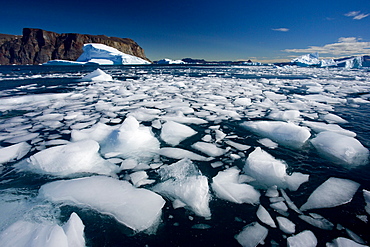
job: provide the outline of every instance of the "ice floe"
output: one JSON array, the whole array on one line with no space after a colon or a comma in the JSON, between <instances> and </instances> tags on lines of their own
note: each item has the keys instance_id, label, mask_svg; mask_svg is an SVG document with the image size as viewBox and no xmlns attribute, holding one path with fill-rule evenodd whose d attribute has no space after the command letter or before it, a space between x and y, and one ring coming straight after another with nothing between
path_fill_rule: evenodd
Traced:
<instances>
[{"instance_id":1,"label":"ice floe","mask_svg":"<svg viewBox=\"0 0 370 247\"><path fill-rule=\"evenodd\" d=\"M55 203L69 204L81 207L87 207L97 211L103 214L107 214L113 216L119 222L136 231L142 231L154 226L158 223L162 213L162 208L165 203L164 199L157 194L149 190L136 188L126 181L121 181L114 178L102 176L95 176L91 177L80 178L69 180L62 180L48 183L42 186L39 191L39 196Z\"/></svg>"},{"instance_id":2,"label":"ice floe","mask_svg":"<svg viewBox=\"0 0 370 247\"><path fill-rule=\"evenodd\" d=\"M92 81L92 82L103 81L109 81L113 80L112 76L109 75L100 69L99 68L81 78L81 81L87 82Z\"/></svg>"},{"instance_id":3,"label":"ice floe","mask_svg":"<svg viewBox=\"0 0 370 247\"><path fill-rule=\"evenodd\" d=\"M301 232L300 233L290 237L288 237L287 242L287 246L290 247L316 247L318 242L316 237L312 231L306 230Z\"/></svg>"},{"instance_id":4,"label":"ice floe","mask_svg":"<svg viewBox=\"0 0 370 247\"><path fill-rule=\"evenodd\" d=\"M263 137L269 138L273 141L277 142L278 144L292 148L301 148L310 137L311 136L310 132L307 128L299 126L293 123L289 123L277 121L251 121L249 122L245 122L241 124L241 126L252 132L253 132Z\"/></svg>"},{"instance_id":5,"label":"ice floe","mask_svg":"<svg viewBox=\"0 0 370 247\"><path fill-rule=\"evenodd\" d=\"M327 159L335 163L354 166L367 164L369 157L369 150L366 148L357 140L355 138L329 131L323 131L318 134L311 142L320 154Z\"/></svg>"},{"instance_id":6,"label":"ice floe","mask_svg":"<svg viewBox=\"0 0 370 247\"><path fill-rule=\"evenodd\" d=\"M236 203L243 203L258 204L259 202L260 193L256 190L250 185L239 182L240 180L239 176L240 170L235 167L232 167L226 170L221 171L213 178L212 187L213 190L219 198L230 201Z\"/></svg>"},{"instance_id":7,"label":"ice floe","mask_svg":"<svg viewBox=\"0 0 370 247\"><path fill-rule=\"evenodd\" d=\"M32 146L25 142L19 142L19 143L6 147L0 148L0 164L4 164L5 163L14 161L19 160L22 158L30 151L31 147Z\"/></svg>"},{"instance_id":8,"label":"ice floe","mask_svg":"<svg viewBox=\"0 0 370 247\"><path fill-rule=\"evenodd\" d=\"M317 208L327 208L334 207L345 204L351 201L354 195L358 189L360 185L356 182L346 179L331 177L318 187L308 198L306 203L301 206L300 210L304 211Z\"/></svg>"},{"instance_id":9,"label":"ice floe","mask_svg":"<svg viewBox=\"0 0 370 247\"><path fill-rule=\"evenodd\" d=\"M197 132L195 131L191 128L183 124L174 122L175 121L168 121L162 125L161 135L160 135L162 140L171 145L174 146L178 145L179 143L187 138L196 134Z\"/></svg>"},{"instance_id":10,"label":"ice floe","mask_svg":"<svg viewBox=\"0 0 370 247\"><path fill-rule=\"evenodd\" d=\"M79 173L94 173L114 176L118 171L118 167L102 158L98 152L100 147L96 141L92 140L86 140L77 142L48 148L33 155L29 158L17 164L17 167L40 173L49 174L56 176L70 176Z\"/></svg>"},{"instance_id":11,"label":"ice floe","mask_svg":"<svg viewBox=\"0 0 370 247\"><path fill-rule=\"evenodd\" d=\"M235 236L236 239L242 247L254 247L260 244L263 244L266 237L267 237L268 233L268 229L260 225L258 222L255 222L251 224L246 226L240 233Z\"/></svg>"}]
</instances>

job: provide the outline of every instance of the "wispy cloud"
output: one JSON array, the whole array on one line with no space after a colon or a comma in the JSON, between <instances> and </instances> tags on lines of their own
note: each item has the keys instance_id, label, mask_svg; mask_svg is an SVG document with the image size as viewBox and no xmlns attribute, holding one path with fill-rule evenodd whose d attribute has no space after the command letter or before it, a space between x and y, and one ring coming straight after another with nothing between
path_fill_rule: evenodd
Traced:
<instances>
[{"instance_id":1,"label":"wispy cloud","mask_svg":"<svg viewBox=\"0 0 370 247\"><path fill-rule=\"evenodd\" d=\"M359 11L352 11L350 12L349 12L345 14L344 15L348 17L353 17L354 20L360 20L364 18L365 18L370 15L370 14L366 14L362 13Z\"/></svg>"},{"instance_id":2,"label":"wispy cloud","mask_svg":"<svg viewBox=\"0 0 370 247\"><path fill-rule=\"evenodd\" d=\"M277 28L275 29L271 29L274 31L287 32L290 30L287 28Z\"/></svg>"},{"instance_id":3,"label":"wispy cloud","mask_svg":"<svg viewBox=\"0 0 370 247\"><path fill-rule=\"evenodd\" d=\"M292 53L313 53L317 52L321 54L331 54L335 56L344 55L348 56L353 55L361 55L370 54L370 42L363 42L360 38L352 37L340 37L337 42L329 44L322 46L311 46L305 49L286 49L282 51Z\"/></svg>"}]
</instances>

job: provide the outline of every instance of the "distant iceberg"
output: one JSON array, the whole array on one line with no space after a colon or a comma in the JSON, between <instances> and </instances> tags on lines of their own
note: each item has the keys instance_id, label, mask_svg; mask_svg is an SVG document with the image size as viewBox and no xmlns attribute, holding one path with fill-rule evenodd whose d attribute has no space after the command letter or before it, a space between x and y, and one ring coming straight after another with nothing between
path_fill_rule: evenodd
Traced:
<instances>
[{"instance_id":1,"label":"distant iceberg","mask_svg":"<svg viewBox=\"0 0 370 247\"><path fill-rule=\"evenodd\" d=\"M311 54L306 54L300 57L296 58L291 61L292 64L303 67L314 66L320 66L320 62L318 53L313 53Z\"/></svg>"},{"instance_id":2,"label":"distant iceberg","mask_svg":"<svg viewBox=\"0 0 370 247\"><path fill-rule=\"evenodd\" d=\"M112 47L102 44L94 43L90 43L84 45L83 49L84 51L80 57L76 61L58 60L52 60L42 65L84 65L88 64L107 65L129 65L150 64L150 62L138 57L126 54Z\"/></svg>"},{"instance_id":3,"label":"distant iceberg","mask_svg":"<svg viewBox=\"0 0 370 247\"><path fill-rule=\"evenodd\" d=\"M186 64L184 61L180 60L173 60L166 58L164 59L162 59L156 62L158 64Z\"/></svg>"}]
</instances>

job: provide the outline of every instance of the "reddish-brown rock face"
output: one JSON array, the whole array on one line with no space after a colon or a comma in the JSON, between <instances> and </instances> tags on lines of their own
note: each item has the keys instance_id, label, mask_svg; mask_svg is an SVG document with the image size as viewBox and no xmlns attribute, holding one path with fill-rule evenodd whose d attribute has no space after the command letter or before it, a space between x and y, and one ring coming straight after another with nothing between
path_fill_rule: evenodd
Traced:
<instances>
[{"instance_id":1,"label":"reddish-brown rock face","mask_svg":"<svg viewBox=\"0 0 370 247\"><path fill-rule=\"evenodd\" d=\"M2 34L0 34L0 65L7 65L13 64L22 65L31 64L35 65L47 62L48 61L58 59L75 61L83 52L83 45L87 43L101 43L115 48L127 54L136 56L144 59L150 61L145 55L144 50L134 41L128 38L108 37L104 35L91 35L72 33L60 34L40 29L24 28L22 36Z\"/></svg>"}]
</instances>

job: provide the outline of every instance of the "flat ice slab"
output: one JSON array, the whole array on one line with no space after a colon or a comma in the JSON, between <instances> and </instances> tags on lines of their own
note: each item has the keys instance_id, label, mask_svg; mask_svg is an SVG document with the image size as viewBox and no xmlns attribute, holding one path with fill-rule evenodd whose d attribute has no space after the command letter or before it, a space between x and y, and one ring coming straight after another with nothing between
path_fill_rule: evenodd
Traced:
<instances>
[{"instance_id":1,"label":"flat ice slab","mask_svg":"<svg viewBox=\"0 0 370 247\"><path fill-rule=\"evenodd\" d=\"M42 186L39 191L40 196L55 203L63 203L83 207L89 207L103 214L107 214L112 216L119 222L136 231L142 231L151 227L157 223L160 218L165 201L160 195L146 189L140 189L136 188L128 182L109 177L101 176L88 177L69 180L62 180L48 183Z\"/></svg>"},{"instance_id":2,"label":"flat ice slab","mask_svg":"<svg viewBox=\"0 0 370 247\"><path fill-rule=\"evenodd\" d=\"M113 80L112 76L111 76L100 69L99 68L81 78L80 81L86 82L93 81L91 82L104 81L111 81Z\"/></svg>"},{"instance_id":3,"label":"flat ice slab","mask_svg":"<svg viewBox=\"0 0 370 247\"><path fill-rule=\"evenodd\" d=\"M354 166L367 164L369 157L369 150L366 148L357 140L355 138L329 131L325 131L319 133L311 142L321 156L335 163Z\"/></svg>"},{"instance_id":4,"label":"flat ice slab","mask_svg":"<svg viewBox=\"0 0 370 247\"><path fill-rule=\"evenodd\" d=\"M31 149L31 145L30 145L25 142L21 142L7 147L1 148L0 149L0 164L2 164L13 161L19 160L25 156L29 151Z\"/></svg>"},{"instance_id":5,"label":"flat ice slab","mask_svg":"<svg viewBox=\"0 0 370 247\"><path fill-rule=\"evenodd\" d=\"M250 131L263 137L268 138L277 143L284 146L296 149L301 148L310 137L311 136L310 132L308 128L299 126L293 123L289 123L280 121L249 121L241 124L241 126Z\"/></svg>"},{"instance_id":6,"label":"flat ice slab","mask_svg":"<svg viewBox=\"0 0 370 247\"><path fill-rule=\"evenodd\" d=\"M67 176L78 173L93 173L105 175L110 175L114 176L118 170L117 166L103 159L98 152L100 147L96 141L92 140L86 140L53 147L41 151L33 155L28 159L23 162L20 162L17 166L20 168L24 168L39 173L49 174L57 176Z\"/></svg>"},{"instance_id":7,"label":"flat ice slab","mask_svg":"<svg viewBox=\"0 0 370 247\"><path fill-rule=\"evenodd\" d=\"M300 210L304 211L307 210L319 208L329 208L334 207L345 204L351 201L353 196L358 189L360 185L356 182L346 179L337 178L331 177L318 187L309 197L306 203L301 206Z\"/></svg>"}]
</instances>

